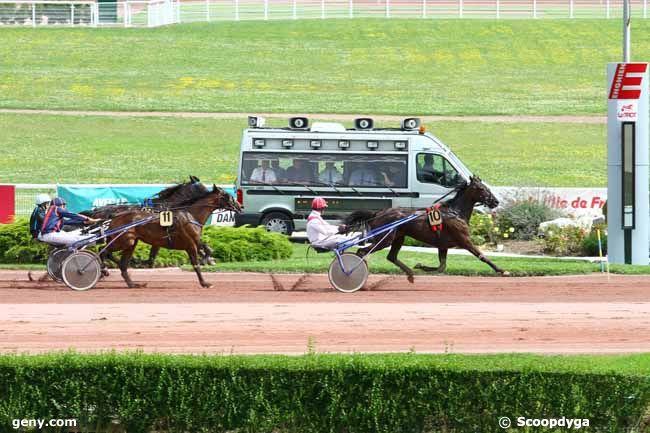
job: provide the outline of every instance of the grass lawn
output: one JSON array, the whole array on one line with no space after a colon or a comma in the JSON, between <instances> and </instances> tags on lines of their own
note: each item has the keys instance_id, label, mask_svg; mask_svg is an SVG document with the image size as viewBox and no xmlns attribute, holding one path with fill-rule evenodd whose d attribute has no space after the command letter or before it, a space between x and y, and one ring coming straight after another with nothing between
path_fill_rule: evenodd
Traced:
<instances>
[{"instance_id":1,"label":"grass lawn","mask_svg":"<svg viewBox=\"0 0 650 433\"><path fill-rule=\"evenodd\" d=\"M307 246L302 244L295 244L293 256L285 260L251 262L241 263L220 263L214 266L203 267L204 271L240 272L238 271L255 272L300 273L326 273L334 255L325 253L317 255L312 249L307 256ZM599 271L599 265L582 261L571 261L555 259L493 258L493 262L502 268L510 272L512 276L536 276L586 274ZM470 256L448 255L446 275L483 276L497 276L489 266ZM369 262L370 272L376 274L400 274L401 270L386 260L387 249L371 255ZM399 256L402 261L412 268L416 263L421 262L426 265L433 266L438 264L437 254L417 253L404 251ZM610 272L625 274L650 274L650 266L632 266L610 265ZM424 272L416 270L416 274L424 274ZM191 266L186 268L191 271Z\"/></svg>"},{"instance_id":2,"label":"grass lawn","mask_svg":"<svg viewBox=\"0 0 650 433\"><path fill-rule=\"evenodd\" d=\"M241 133L246 126L246 118L227 119L155 118L0 114L3 154L0 160L0 183L166 183L186 178L191 172L207 182L230 183L234 181L238 164ZM569 187L588 186L601 187L606 185L606 125L591 124L513 123L455 122L429 123L428 129L448 144L471 169L491 185ZM40 163L42 155L47 155L47 165ZM272 120L270 124L281 125L282 120Z\"/></svg>"},{"instance_id":3,"label":"grass lawn","mask_svg":"<svg viewBox=\"0 0 650 433\"><path fill-rule=\"evenodd\" d=\"M424 20L343 19L337 20L273 21L198 23L149 29L31 28L0 28L0 107L105 110L164 110L250 112L259 111L418 114L558 114L605 113L606 63L621 59L620 20ZM650 21L639 20L634 23L634 59L650 58Z\"/></svg>"}]
</instances>

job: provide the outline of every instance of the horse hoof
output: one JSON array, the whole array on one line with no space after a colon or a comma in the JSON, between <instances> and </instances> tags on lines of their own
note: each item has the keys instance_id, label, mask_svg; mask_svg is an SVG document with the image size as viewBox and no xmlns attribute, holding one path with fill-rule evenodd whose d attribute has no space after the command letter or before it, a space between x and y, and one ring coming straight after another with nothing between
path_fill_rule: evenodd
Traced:
<instances>
[{"instance_id":1,"label":"horse hoof","mask_svg":"<svg viewBox=\"0 0 650 433\"><path fill-rule=\"evenodd\" d=\"M110 274L108 270L106 269L102 269L101 272L102 277L108 277Z\"/></svg>"},{"instance_id":2,"label":"horse hoof","mask_svg":"<svg viewBox=\"0 0 650 433\"><path fill-rule=\"evenodd\" d=\"M201 287L206 288L211 288L213 285L209 283L206 283L201 285L203 286Z\"/></svg>"},{"instance_id":3,"label":"horse hoof","mask_svg":"<svg viewBox=\"0 0 650 433\"><path fill-rule=\"evenodd\" d=\"M506 276L510 276L510 272L506 271L503 271L501 274L501 276L508 277Z\"/></svg>"},{"instance_id":4,"label":"horse hoof","mask_svg":"<svg viewBox=\"0 0 650 433\"><path fill-rule=\"evenodd\" d=\"M413 284L414 282L414 276L412 275L408 275L407 280L408 278L409 283Z\"/></svg>"}]
</instances>

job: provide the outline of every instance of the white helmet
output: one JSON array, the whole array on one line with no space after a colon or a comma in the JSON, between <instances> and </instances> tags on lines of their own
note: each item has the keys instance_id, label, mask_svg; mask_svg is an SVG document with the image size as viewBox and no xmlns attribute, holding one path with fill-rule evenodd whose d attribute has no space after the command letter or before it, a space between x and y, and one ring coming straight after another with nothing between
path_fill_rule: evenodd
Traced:
<instances>
[{"instance_id":1,"label":"white helmet","mask_svg":"<svg viewBox=\"0 0 650 433\"><path fill-rule=\"evenodd\" d=\"M36 205L40 205L51 201L51 200L48 194L42 193L41 193L36 196L35 203Z\"/></svg>"}]
</instances>

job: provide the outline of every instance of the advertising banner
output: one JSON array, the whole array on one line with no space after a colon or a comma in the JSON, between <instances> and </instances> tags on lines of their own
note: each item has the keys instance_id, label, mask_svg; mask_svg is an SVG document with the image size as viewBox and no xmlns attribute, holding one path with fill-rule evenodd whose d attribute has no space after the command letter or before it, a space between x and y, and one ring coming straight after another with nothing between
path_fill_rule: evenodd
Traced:
<instances>
[{"instance_id":1,"label":"advertising banner","mask_svg":"<svg viewBox=\"0 0 650 433\"><path fill-rule=\"evenodd\" d=\"M57 195L66 201L68 209L73 212L78 212L112 204L141 204L148 198L150 198L169 185L57 185ZM232 212L221 210L216 210L208 224L221 225L234 225L234 216ZM232 185L220 186L230 194L234 195L235 191ZM212 188L211 184L205 187Z\"/></svg>"},{"instance_id":2,"label":"advertising banner","mask_svg":"<svg viewBox=\"0 0 650 433\"><path fill-rule=\"evenodd\" d=\"M568 215L580 216L585 215L593 216L594 218L603 216L602 210L607 198L607 188L549 188L527 187L494 187L493 190L502 202L515 200L520 201L533 200L541 202Z\"/></svg>"},{"instance_id":3,"label":"advertising banner","mask_svg":"<svg viewBox=\"0 0 650 433\"><path fill-rule=\"evenodd\" d=\"M12 223L15 213L15 185L0 185L0 224L7 224Z\"/></svg>"}]
</instances>

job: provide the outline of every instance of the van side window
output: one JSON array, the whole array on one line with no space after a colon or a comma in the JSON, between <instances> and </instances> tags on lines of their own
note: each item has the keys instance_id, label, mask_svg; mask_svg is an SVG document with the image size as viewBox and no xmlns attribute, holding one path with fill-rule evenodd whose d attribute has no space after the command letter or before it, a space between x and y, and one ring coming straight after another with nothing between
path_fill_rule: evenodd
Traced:
<instances>
[{"instance_id":1,"label":"van side window","mask_svg":"<svg viewBox=\"0 0 650 433\"><path fill-rule=\"evenodd\" d=\"M305 186L311 187L318 186L384 188L407 188L407 154L401 154L318 153L285 152L244 152L242 158L242 167L241 180L244 185Z\"/></svg>"},{"instance_id":2,"label":"van side window","mask_svg":"<svg viewBox=\"0 0 650 433\"><path fill-rule=\"evenodd\" d=\"M419 153L417 156L417 178L419 182L435 184L450 188L455 186L459 182L460 177L457 171L442 155L427 153Z\"/></svg>"}]
</instances>

